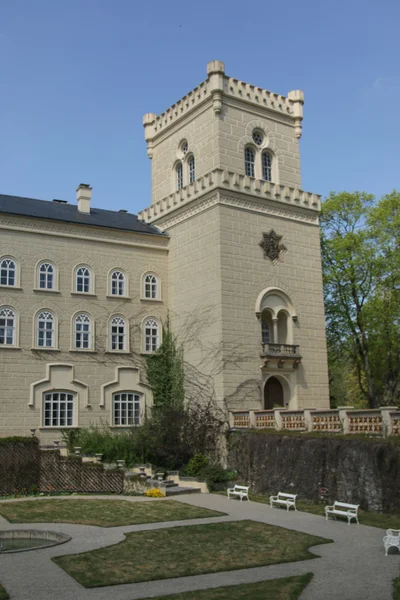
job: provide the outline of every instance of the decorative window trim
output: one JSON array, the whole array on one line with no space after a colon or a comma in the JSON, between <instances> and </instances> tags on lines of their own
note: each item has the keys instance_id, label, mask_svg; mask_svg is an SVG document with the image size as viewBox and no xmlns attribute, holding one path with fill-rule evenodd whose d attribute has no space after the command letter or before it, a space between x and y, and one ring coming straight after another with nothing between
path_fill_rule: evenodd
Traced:
<instances>
[{"instance_id":1,"label":"decorative window trim","mask_svg":"<svg viewBox=\"0 0 400 600\"><path fill-rule=\"evenodd\" d=\"M19 349L19 314L17 310L13 306L7 305L0 305L0 312L4 310L7 311L12 311L14 320L13 329L13 344L0 344L0 349L2 350Z\"/></svg>"},{"instance_id":2,"label":"decorative window trim","mask_svg":"<svg viewBox=\"0 0 400 600\"><path fill-rule=\"evenodd\" d=\"M77 294L85 296L91 296L95 295L95 273L92 267L87 264L82 263L75 266L73 270L72 277L72 289L71 294ZM89 281L89 291L85 292L86 291L78 291L77 286L77 271L81 268L88 269L90 278Z\"/></svg>"},{"instance_id":3,"label":"decorative window trim","mask_svg":"<svg viewBox=\"0 0 400 600\"><path fill-rule=\"evenodd\" d=\"M52 260L43 259L38 262L35 267L34 291L54 293L55 292L59 292L59 271L57 267ZM47 288L40 287L40 270L42 265L46 264L53 266L53 288Z\"/></svg>"},{"instance_id":4,"label":"decorative window trim","mask_svg":"<svg viewBox=\"0 0 400 600\"><path fill-rule=\"evenodd\" d=\"M244 151L244 164L245 176L252 178L256 178L256 166L257 148L252 145L246 144ZM250 159L250 151L253 157L252 162Z\"/></svg>"},{"instance_id":5,"label":"decorative window trim","mask_svg":"<svg viewBox=\"0 0 400 600\"><path fill-rule=\"evenodd\" d=\"M107 351L110 353L130 353L130 335L129 320L123 315L118 313L111 315L108 321L108 332ZM115 319L123 319L124 323L123 344L123 349L112 349L113 339L113 335L121 335L119 334L113 334L112 331L113 323L111 322Z\"/></svg>"},{"instance_id":6,"label":"decorative window trim","mask_svg":"<svg viewBox=\"0 0 400 600\"><path fill-rule=\"evenodd\" d=\"M118 390L113 392L111 398L111 419L112 427L120 428L137 427L142 425L144 413L142 404L144 400L143 393L133 390ZM129 399L129 404L133 404L133 420L137 421L139 422L125 423L116 423L116 402L120 403L119 412L119 420L122 420L122 408L121 403L126 403L127 406ZM132 396L132 401L128 398L124 399L123 396ZM136 405L138 406L137 416L136 413ZM126 418L128 416L125 412Z\"/></svg>"},{"instance_id":7,"label":"decorative window trim","mask_svg":"<svg viewBox=\"0 0 400 600\"><path fill-rule=\"evenodd\" d=\"M15 268L14 284L10 285L1 283L1 276L0 279L0 287L10 289L21 289L20 285L20 281L21 271L19 262L14 256L10 255L4 255L0 257L0 276L1 274L1 268L3 261L9 260L14 262Z\"/></svg>"},{"instance_id":8,"label":"decorative window trim","mask_svg":"<svg viewBox=\"0 0 400 600\"><path fill-rule=\"evenodd\" d=\"M33 342L32 349L42 351L54 351L58 350L58 319L57 315L54 310L50 309L46 307L43 307L36 311L33 321ZM38 321L40 313L48 313L52 315L53 319L53 328L52 330L53 334L52 338L53 344L52 346L39 346L38 342L39 336L39 321Z\"/></svg>"},{"instance_id":9,"label":"decorative window trim","mask_svg":"<svg viewBox=\"0 0 400 600\"><path fill-rule=\"evenodd\" d=\"M76 394L74 391L66 389L62 389L58 390L48 390L43 392L42 399L42 406L41 413L42 411L41 428L46 429L60 429L76 427L76 414L77 410L76 406L77 402ZM60 404L62 400L66 403L65 409L66 423L61 423L61 415ZM51 409L50 416L51 424L46 425L46 404L50 403ZM58 423L53 424L54 416L53 408L55 404L55 396L58 396L57 400L58 402L58 408L55 413ZM68 416L68 404L72 404L72 415L71 422L67 424ZM65 395L64 399L60 398L61 395Z\"/></svg>"},{"instance_id":10,"label":"decorative window trim","mask_svg":"<svg viewBox=\"0 0 400 600\"><path fill-rule=\"evenodd\" d=\"M196 164L195 157L193 153L194 152L189 152L186 157L185 159L187 174L187 184L189 185L195 182L196 180Z\"/></svg>"},{"instance_id":11,"label":"decorative window trim","mask_svg":"<svg viewBox=\"0 0 400 600\"><path fill-rule=\"evenodd\" d=\"M78 311L72 316L71 321L71 344L70 351L77 352L95 352L94 344L95 346L95 320L92 318L91 314L86 311L82 310L83 311ZM89 348L78 348L76 345L76 318L81 315L85 315L89 320Z\"/></svg>"},{"instance_id":12,"label":"decorative window trim","mask_svg":"<svg viewBox=\"0 0 400 600\"><path fill-rule=\"evenodd\" d=\"M115 369L115 374L114 379L102 385L100 389L100 408L108 408L110 423L112 423L113 416L112 395L115 393L122 392L129 390L136 392L142 395L143 399L142 410L144 411L153 405L153 395L150 386L142 382L140 378L140 372L137 367L127 366L117 366Z\"/></svg>"},{"instance_id":13,"label":"decorative window trim","mask_svg":"<svg viewBox=\"0 0 400 600\"><path fill-rule=\"evenodd\" d=\"M124 269L118 267L114 267L108 271L107 278L107 298L118 298L120 299L125 298L129 298L129 280L126 273ZM122 274L124 278L124 294L121 295L112 293L112 277L113 273L117 273L117 272Z\"/></svg>"},{"instance_id":14,"label":"decorative window trim","mask_svg":"<svg viewBox=\"0 0 400 600\"><path fill-rule=\"evenodd\" d=\"M148 272L143 273L141 279L141 300L150 301L161 301L162 297L161 296L161 280L159 276L155 272L151 271L146 271ZM146 279L148 276L152 276L156 278L156 297L154 298L146 297Z\"/></svg>"},{"instance_id":15,"label":"decorative window trim","mask_svg":"<svg viewBox=\"0 0 400 600\"><path fill-rule=\"evenodd\" d=\"M43 422L42 408L43 410L42 393L49 392L57 389L62 390L71 391L75 393L77 397L76 401L75 422L75 427L78 426L79 413L79 409L82 405L85 408L90 407L89 398L89 386L81 381L75 379L74 365L65 363L46 363L46 374L44 378L30 384L30 393L28 405L33 408L40 407L40 423Z\"/></svg>"},{"instance_id":16,"label":"decorative window trim","mask_svg":"<svg viewBox=\"0 0 400 600\"><path fill-rule=\"evenodd\" d=\"M276 161L272 152L268 149L263 149L261 152L261 178L263 181L267 181L272 183L274 180L274 170ZM264 157L268 157L270 162L269 168L267 165L264 165ZM269 170L269 179L266 175Z\"/></svg>"},{"instance_id":17,"label":"decorative window trim","mask_svg":"<svg viewBox=\"0 0 400 600\"><path fill-rule=\"evenodd\" d=\"M142 321L142 328L141 326L142 334L142 354L152 354L159 348L162 343L162 329L160 320L156 317L152 316L146 316ZM156 348L152 349L147 349L150 344L148 344L148 338L153 336L146 335L146 325L148 322L152 322L156 324L157 328L157 337L156 335L157 343Z\"/></svg>"},{"instance_id":18,"label":"decorative window trim","mask_svg":"<svg viewBox=\"0 0 400 600\"><path fill-rule=\"evenodd\" d=\"M175 184L174 191L178 191L184 187L185 186L184 177L184 170L182 161L177 161L174 167Z\"/></svg>"}]
</instances>

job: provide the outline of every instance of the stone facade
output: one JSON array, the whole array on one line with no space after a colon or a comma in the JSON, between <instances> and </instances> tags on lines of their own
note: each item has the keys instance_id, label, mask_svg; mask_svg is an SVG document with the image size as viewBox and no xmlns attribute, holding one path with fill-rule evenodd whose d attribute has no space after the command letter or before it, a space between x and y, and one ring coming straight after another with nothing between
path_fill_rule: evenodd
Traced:
<instances>
[{"instance_id":1,"label":"stone facade","mask_svg":"<svg viewBox=\"0 0 400 600\"><path fill-rule=\"evenodd\" d=\"M55 390L73 393L75 406L72 426L84 426L102 420L113 423L113 401L120 392L133 392L139 395L141 416L153 400L145 381L142 356L146 349L144 323L151 316L160 326L169 311L173 328L185 346L185 359L191 366L188 397L204 391L227 409L253 409L272 408L270 404L295 408L327 408L329 401L318 218L320 197L301 190L299 143L302 117L303 93L297 90L283 97L225 76L222 62L214 61L208 65L208 79L161 115L147 114L144 118L145 136L152 165L152 205L139 215L144 222L158 226L153 233L65 222L15 214L0 209L0 259L11 256L17 266L16 285L0 285L0 307L11 307L17 315L14 346L0 344L0 435L24 434L36 428L44 442L57 438L59 427L44 425L44 395ZM54 317L54 348L38 348L36 316L47 309ZM92 341L89 348L74 348L74 317L78 312L90 315ZM116 314L126 320L126 346L118 351L110 350L110 318ZM47 261L54 265L55 290L38 289L38 266ZM81 265L91 269L91 289L84 294L76 291L76 269ZM144 299L143 274L152 273L159 279L157 297ZM126 287L122 296L111 294L111 271L123 272ZM84 185L78 195L78 211L90 215L90 194Z\"/></svg>"}]
</instances>

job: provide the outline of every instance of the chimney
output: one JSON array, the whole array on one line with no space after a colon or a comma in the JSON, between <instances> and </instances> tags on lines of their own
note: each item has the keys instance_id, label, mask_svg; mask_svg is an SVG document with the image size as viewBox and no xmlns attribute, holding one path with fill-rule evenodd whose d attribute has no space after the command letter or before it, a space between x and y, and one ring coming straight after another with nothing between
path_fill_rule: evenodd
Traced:
<instances>
[{"instance_id":1,"label":"chimney","mask_svg":"<svg viewBox=\"0 0 400 600\"><path fill-rule=\"evenodd\" d=\"M90 202L92 193L92 189L89 184L81 183L78 187L76 191L76 195L78 204L78 211L86 214L90 214Z\"/></svg>"}]
</instances>

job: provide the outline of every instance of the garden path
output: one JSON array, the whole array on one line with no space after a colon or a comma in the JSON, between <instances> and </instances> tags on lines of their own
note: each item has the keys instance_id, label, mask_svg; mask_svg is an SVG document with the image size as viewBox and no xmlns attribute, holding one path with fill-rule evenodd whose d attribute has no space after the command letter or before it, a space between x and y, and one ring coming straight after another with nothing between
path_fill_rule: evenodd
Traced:
<instances>
[{"instance_id":1,"label":"garden path","mask_svg":"<svg viewBox=\"0 0 400 600\"><path fill-rule=\"evenodd\" d=\"M382 542L383 530L376 528L336 521L326 521L323 517L301 512L272 509L267 505L253 502L240 502L218 495L200 494L177 497L177 501L225 512L227 516L210 518L109 528L67 524L36 523L32 526L36 529L49 529L66 533L72 536L72 540L64 545L42 550L0 556L0 581L5 586L13 600L55 600L110 600L134 600L198 589L253 582L314 572L314 577L301 596L301 600L336 600L391 600L392 581L399 573L399 555L385 556ZM277 565L164 580L91 589L85 589L49 559L54 556L82 552L114 544L124 539L124 533L128 532L242 519L250 519L331 539L336 543L317 546L311 550L321 558ZM28 524L10 524L0 516L0 529L28 528ZM139 497L123 497L133 502L144 501ZM98 496L99 499L121 499L117 497Z\"/></svg>"}]
</instances>

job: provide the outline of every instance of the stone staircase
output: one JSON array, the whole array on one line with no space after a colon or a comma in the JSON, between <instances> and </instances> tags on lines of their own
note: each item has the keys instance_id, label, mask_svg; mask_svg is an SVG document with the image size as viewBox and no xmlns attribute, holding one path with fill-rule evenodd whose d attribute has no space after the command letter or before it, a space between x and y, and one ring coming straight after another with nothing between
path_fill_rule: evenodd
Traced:
<instances>
[{"instance_id":1,"label":"stone staircase","mask_svg":"<svg viewBox=\"0 0 400 600\"><path fill-rule=\"evenodd\" d=\"M186 487L180 486L172 480L168 480L161 482L158 480L149 478L147 481L153 487L161 487L160 485L161 483L165 485L166 493L167 497L180 495L183 494L188 494L201 493L200 488Z\"/></svg>"}]
</instances>

